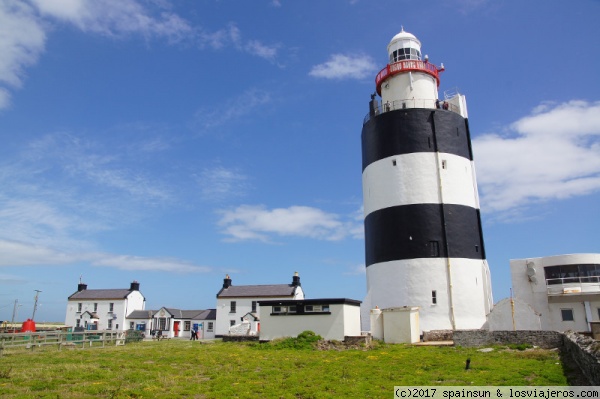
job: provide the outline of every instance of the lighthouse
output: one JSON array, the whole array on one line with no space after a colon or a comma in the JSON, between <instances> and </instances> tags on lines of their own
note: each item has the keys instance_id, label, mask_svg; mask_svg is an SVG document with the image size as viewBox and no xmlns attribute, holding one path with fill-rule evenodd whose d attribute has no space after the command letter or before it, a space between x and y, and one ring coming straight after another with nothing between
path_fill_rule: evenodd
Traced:
<instances>
[{"instance_id":1,"label":"lighthouse","mask_svg":"<svg viewBox=\"0 0 600 399\"><path fill-rule=\"evenodd\" d=\"M482 328L493 305L489 267L486 260L465 95L456 92L439 97L440 74L445 68L434 64L421 51L421 41L403 29L387 45L389 63L375 76L376 92L372 96L362 130L362 171L367 289L366 308L418 307L420 331Z\"/></svg>"}]
</instances>

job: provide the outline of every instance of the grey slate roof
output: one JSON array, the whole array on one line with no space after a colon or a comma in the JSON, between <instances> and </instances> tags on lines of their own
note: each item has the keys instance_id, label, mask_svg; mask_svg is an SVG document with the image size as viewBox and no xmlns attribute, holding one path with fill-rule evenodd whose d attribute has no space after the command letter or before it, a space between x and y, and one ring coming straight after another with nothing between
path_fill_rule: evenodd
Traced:
<instances>
[{"instance_id":1,"label":"grey slate roof","mask_svg":"<svg viewBox=\"0 0 600 399\"><path fill-rule=\"evenodd\" d=\"M129 289L87 289L80 291L76 292L67 298L70 300L85 300L96 299L100 300L117 299L125 299L132 291Z\"/></svg>"},{"instance_id":2,"label":"grey slate roof","mask_svg":"<svg viewBox=\"0 0 600 399\"><path fill-rule=\"evenodd\" d=\"M227 288L222 288L217 295L217 298L250 297L283 297L288 296L293 297L294 294L297 287L290 284L276 284L274 285L250 285L236 286L232 285Z\"/></svg>"},{"instance_id":3,"label":"grey slate roof","mask_svg":"<svg viewBox=\"0 0 600 399\"><path fill-rule=\"evenodd\" d=\"M198 310L183 310L171 308L165 308L174 318L179 319L202 320L216 320L216 309ZM148 319L153 317L159 310L137 310L130 313L127 317L127 319Z\"/></svg>"}]
</instances>

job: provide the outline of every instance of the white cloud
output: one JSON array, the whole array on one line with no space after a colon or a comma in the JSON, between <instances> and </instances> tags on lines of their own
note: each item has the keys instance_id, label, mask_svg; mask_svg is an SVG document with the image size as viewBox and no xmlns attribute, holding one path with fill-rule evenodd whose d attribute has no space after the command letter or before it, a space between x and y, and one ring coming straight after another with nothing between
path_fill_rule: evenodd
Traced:
<instances>
[{"instance_id":1,"label":"white cloud","mask_svg":"<svg viewBox=\"0 0 600 399\"><path fill-rule=\"evenodd\" d=\"M254 112L258 108L263 107L272 101L270 93L262 90L254 89L248 89L240 95L225 102L217 108L210 110L202 109L196 112L195 117L195 123L200 126L203 130L207 129L211 129L239 119Z\"/></svg>"},{"instance_id":2,"label":"white cloud","mask_svg":"<svg viewBox=\"0 0 600 399\"><path fill-rule=\"evenodd\" d=\"M175 258L155 257L145 257L95 252L68 252L49 247L16 241L0 239L0 267L29 266L46 266L50 267L68 265L83 262L88 262L94 266L114 268L122 270L141 271L153 271L187 273L205 273L211 271L210 267L194 265L190 262Z\"/></svg>"},{"instance_id":3,"label":"white cloud","mask_svg":"<svg viewBox=\"0 0 600 399\"><path fill-rule=\"evenodd\" d=\"M570 198L600 191L600 102L571 101L566 103L558 104L545 103L537 107L532 114L512 123L507 130L507 134L489 133L474 139L473 144L483 211L515 214L515 210L548 200Z\"/></svg>"},{"instance_id":4,"label":"white cloud","mask_svg":"<svg viewBox=\"0 0 600 399\"><path fill-rule=\"evenodd\" d=\"M221 201L232 198L238 198L244 195L248 189L247 178L245 175L236 170L225 168L221 166L203 169L197 179L200 186L203 199L213 201Z\"/></svg>"},{"instance_id":5,"label":"white cloud","mask_svg":"<svg viewBox=\"0 0 600 399\"><path fill-rule=\"evenodd\" d=\"M34 14L34 10L27 4L23 2L0 1L0 55L0 83L16 88L21 87L26 68L36 63L44 48L46 36L41 23ZM0 109L7 107L10 103L10 93L4 88L0 87Z\"/></svg>"},{"instance_id":6,"label":"white cloud","mask_svg":"<svg viewBox=\"0 0 600 399\"><path fill-rule=\"evenodd\" d=\"M184 273L205 273L211 271L210 267L198 266L188 262L172 258L154 258L124 255L104 255L91 263L96 266L102 266L111 267L123 270L138 271L162 271Z\"/></svg>"},{"instance_id":7,"label":"white cloud","mask_svg":"<svg viewBox=\"0 0 600 399\"><path fill-rule=\"evenodd\" d=\"M376 70L376 66L374 62L370 57L363 55L353 56L349 56L341 54L333 54L327 62L314 66L309 73L309 75L314 77L339 80L344 79L362 79L371 75L372 72Z\"/></svg>"},{"instance_id":8,"label":"white cloud","mask_svg":"<svg viewBox=\"0 0 600 399\"><path fill-rule=\"evenodd\" d=\"M340 240L352 235L352 231L356 230L356 223L350 220L344 223L338 215L326 212L316 208L304 206L292 206L288 208L277 208L270 210L262 206L243 205L234 209L219 211L222 216L219 222L223 234L227 235L231 241L255 240L266 242L272 242L272 236L289 236L304 237L323 240Z\"/></svg>"},{"instance_id":9,"label":"white cloud","mask_svg":"<svg viewBox=\"0 0 600 399\"><path fill-rule=\"evenodd\" d=\"M82 0L30 0L36 5L43 16L54 18L62 22L67 22L73 24L80 30L108 36L118 36L130 34L140 34L148 38L153 36L166 38L170 41L177 42L194 34L194 30L187 22L177 15L163 10L157 18L150 14L149 10L135 0L96 0L92 1Z\"/></svg>"}]
</instances>

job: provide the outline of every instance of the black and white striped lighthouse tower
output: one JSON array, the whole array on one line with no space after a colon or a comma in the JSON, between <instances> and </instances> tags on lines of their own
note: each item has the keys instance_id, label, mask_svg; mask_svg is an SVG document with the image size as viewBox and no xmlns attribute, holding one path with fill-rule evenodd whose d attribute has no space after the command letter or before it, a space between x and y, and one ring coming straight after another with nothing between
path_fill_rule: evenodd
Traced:
<instances>
[{"instance_id":1,"label":"black and white striped lighthouse tower","mask_svg":"<svg viewBox=\"0 0 600 399\"><path fill-rule=\"evenodd\" d=\"M419 307L419 322L421 331L441 329L469 329L482 327L493 304L489 269L485 255L465 96L455 93L438 101L439 74L445 68L430 63L427 56L421 57L421 42L403 29L388 44L389 64L376 76L376 89L381 98L380 103L374 93L362 131L362 158L367 290L365 305L370 308Z\"/></svg>"}]
</instances>

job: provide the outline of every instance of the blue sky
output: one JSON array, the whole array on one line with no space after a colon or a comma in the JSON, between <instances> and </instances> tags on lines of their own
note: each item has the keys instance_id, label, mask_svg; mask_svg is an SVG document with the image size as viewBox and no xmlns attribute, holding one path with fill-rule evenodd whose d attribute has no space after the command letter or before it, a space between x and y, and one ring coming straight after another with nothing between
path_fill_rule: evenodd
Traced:
<instances>
[{"instance_id":1,"label":"blue sky","mask_svg":"<svg viewBox=\"0 0 600 399\"><path fill-rule=\"evenodd\" d=\"M583 252L599 252L600 200L600 89L597 23L600 13L600 2L589 0L569 2L555 0L335 1L0 0L0 320L11 319L15 299L19 300L18 321L32 316L35 290L41 290L36 321L64 321L67 297L75 291L81 275L90 288L125 288L138 279L149 310L163 306L190 309L212 308L226 272L236 284L287 284L298 270L307 297L346 297L362 300L366 292L363 245L360 133L377 72L387 64L386 45L402 26L421 40L423 53L435 64L444 63L440 92L457 89L467 97L481 201L485 244L492 275L495 302L510 295L509 259Z\"/></svg>"}]
</instances>

